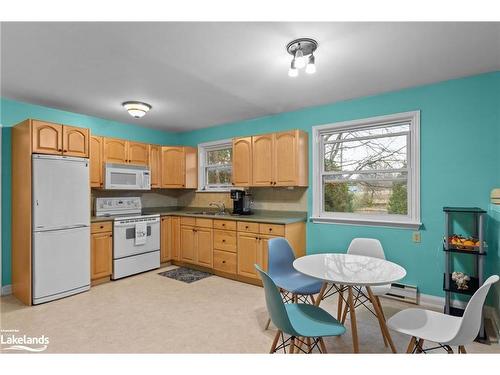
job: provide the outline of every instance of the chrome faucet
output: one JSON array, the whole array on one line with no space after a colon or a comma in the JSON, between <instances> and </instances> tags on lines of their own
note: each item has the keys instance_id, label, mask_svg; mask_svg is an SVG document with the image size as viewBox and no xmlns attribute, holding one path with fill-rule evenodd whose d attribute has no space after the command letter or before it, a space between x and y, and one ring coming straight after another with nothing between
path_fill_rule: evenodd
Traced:
<instances>
[{"instance_id":1,"label":"chrome faucet","mask_svg":"<svg viewBox=\"0 0 500 375\"><path fill-rule=\"evenodd\" d=\"M218 210L217 214L222 215L226 214L225 213L226 208L224 203L222 202L210 202L209 205L211 207L216 206Z\"/></svg>"}]
</instances>

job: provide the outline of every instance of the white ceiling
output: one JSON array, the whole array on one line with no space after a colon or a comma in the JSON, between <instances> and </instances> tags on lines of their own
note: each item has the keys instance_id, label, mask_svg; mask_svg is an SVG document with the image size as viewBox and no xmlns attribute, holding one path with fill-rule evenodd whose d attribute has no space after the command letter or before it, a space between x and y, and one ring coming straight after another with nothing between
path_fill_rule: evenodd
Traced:
<instances>
[{"instance_id":1,"label":"white ceiling","mask_svg":"<svg viewBox=\"0 0 500 375\"><path fill-rule=\"evenodd\" d=\"M500 69L500 23L261 23L1 23L1 96L9 98L138 125L173 131L183 131L252 118L454 78ZM317 73L311 76L302 74L296 79L286 76L291 59L284 49L287 42L298 37L312 37L320 43L316 56ZM151 104L153 108L143 119L133 120L120 105L124 100L141 100Z\"/></svg>"}]
</instances>

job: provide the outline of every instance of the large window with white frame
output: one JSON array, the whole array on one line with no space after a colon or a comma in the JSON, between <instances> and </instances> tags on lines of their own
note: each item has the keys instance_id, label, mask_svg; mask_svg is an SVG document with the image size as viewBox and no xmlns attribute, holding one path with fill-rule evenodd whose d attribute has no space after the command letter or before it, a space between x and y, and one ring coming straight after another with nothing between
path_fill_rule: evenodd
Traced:
<instances>
[{"instance_id":1,"label":"large window with white frame","mask_svg":"<svg viewBox=\"0 0 500 375\"><path fill-rule=\"evenodd\" d=\"M199 168L199 191L227 191L231 188L232 166L232 140L222 140L219 141L204 143L198 145Z\"/></svg>"},{"instance_id":2,"label":"large window with white frame","mask_svg":"<svg viewBox=\"0 0 500 375\"><path fill-rule=\"evenodd\" d=\"M415 228L420 227L419 186L419 111L390 115L318 126L313 128L314 141L313 148L314 177L313 182L313 222L330 222Z\"/></svg>"}]
</instances>

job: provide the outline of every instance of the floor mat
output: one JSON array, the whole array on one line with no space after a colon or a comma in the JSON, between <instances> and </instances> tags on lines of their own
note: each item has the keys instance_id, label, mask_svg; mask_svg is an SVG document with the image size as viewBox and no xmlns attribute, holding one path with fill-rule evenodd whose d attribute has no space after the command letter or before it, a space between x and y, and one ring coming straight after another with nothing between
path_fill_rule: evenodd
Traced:
<instances>
[{"instance_id":1,"label":"floor mat","mask_svg":"<svg viewBox=\"0 0 500 375\"><path fill-rule=\"evenodd\" d=\"M212 274L205 272L192 269L181 267L175 269L158 273L159 275L187 283L191 283L203 279L207 277L212 276Z\"/></svg>"}]
</instances>

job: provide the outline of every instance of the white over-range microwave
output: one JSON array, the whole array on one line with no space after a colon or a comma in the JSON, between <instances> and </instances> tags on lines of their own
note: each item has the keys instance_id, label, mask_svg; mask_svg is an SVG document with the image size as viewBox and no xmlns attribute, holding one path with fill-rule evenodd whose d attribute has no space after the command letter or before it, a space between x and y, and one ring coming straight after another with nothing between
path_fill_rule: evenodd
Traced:
<instances>
[{"instance_id":1,"label":"white over-range microwave","mask_svg":"<svg viewBox=\"0 0 500 375\"><path fill-rule=\"evenodd\" d=\"M104 169L105 174L104 183L104 188L111 190L149 190L151 189L149 168L145 166L120 164L106 163Z\"/></svg>"}]
</instances>

